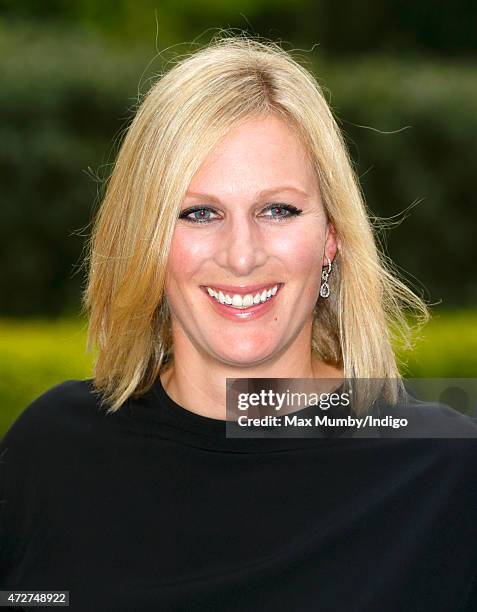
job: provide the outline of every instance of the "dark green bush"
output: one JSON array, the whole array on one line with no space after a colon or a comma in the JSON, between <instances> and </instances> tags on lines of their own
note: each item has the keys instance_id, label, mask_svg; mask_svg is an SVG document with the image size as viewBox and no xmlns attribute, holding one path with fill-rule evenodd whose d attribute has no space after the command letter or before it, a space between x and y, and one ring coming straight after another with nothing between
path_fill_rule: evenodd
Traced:
<instances>
[{"instance_id":1,"label":"dark green bush","mask_svg":"<svg viewBox=\"0 0 477 612\"><path fill-rule=\"evenodd\" d=\"M38 27L3 30L0 37L3 86L0 90L1 126L0 173L2 182L0 216L3 231L0 252L0 313L7 315L57 314L78 311L83 274L78 269L101 183L94 178L108 176L117 147L136 106L137 94L148 90L151 75L159 73L162 64L153 49L124 48L116 50L81 32L42 30ZM425 296L448 306L475 304L477 289L473 272L473 234L477 219L474 191L474 170L477 147L477 82L476 67L453 64L434 65L424 62L378 58L333 62L301 52L297 58L316 59L315 71L342 126L372 214L393 217L417 201L408 219L391 231L388 241L389 255L427 288ZM186 45L177 48L181 54L188 50Z\"/></svg>"}]
</instances>

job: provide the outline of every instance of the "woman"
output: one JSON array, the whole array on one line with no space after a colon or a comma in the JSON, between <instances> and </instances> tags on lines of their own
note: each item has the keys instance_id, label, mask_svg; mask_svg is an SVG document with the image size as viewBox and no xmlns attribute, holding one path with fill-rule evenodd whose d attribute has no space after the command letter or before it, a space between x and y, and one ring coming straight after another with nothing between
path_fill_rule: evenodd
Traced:
<instances>
[{"instance_id":1,"label":"woman","mask_svg":"<svg viewBox=\"0 0 477 612\"><path fill-rule=\"evenodd\" d=\"M407 341L410 335L403 308L412 307L425 319L427 307L395 276L379 252L341 135L314 77L276 44L239 37L217 39L208 47L181 60L155 84L141 104L123 142L92 235L84 303L89 315L89 348L98 347L93 380L67 381L45 392L24 411L2 441L2 589L68 591L72 610L391 611L475 609L477 599L472 587L476 564L475 441L362 439L321 438L233 439L225 435L226 378L339 379L380 379L379 395L392 406L403 386L391 344L392 333ZM376 399L367 388L368 407Z\"/></svg>"}]
</instances>

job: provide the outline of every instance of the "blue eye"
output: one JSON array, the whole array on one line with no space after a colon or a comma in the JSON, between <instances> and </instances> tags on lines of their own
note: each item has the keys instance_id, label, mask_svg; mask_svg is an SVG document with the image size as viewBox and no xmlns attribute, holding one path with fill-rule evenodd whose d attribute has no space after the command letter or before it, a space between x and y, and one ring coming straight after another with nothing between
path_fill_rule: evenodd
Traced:
<instances>
[{"instance_id":1,"label":"blue eye","mask_svg":"<svg viewBox=\"0 0 477 612\"><path fill-rule=\"evenodd\" d=\"M279 221L285 220L291 217L300 215L303 211L295 207L287 204L272 204L265 210L269 210L273 213L276 211L285 211L289 214L281 214L277 216L272 214L271 217L273 219Z\"/></svg>"},{"instance_id":2,"label":"blue eye","mask_svg":"<svg viewBox=\"0 0 477 612\"><path fill-rule=\"evenodd\" d=\"M210 219L210 213L211 213L210 209L202 208L204 209L199 209L194 211L191 213L189 213L193 215L192 221L202 222L208 222Z\"/></svg>"},{"instance_id":3,"label":"blue eye","mask_svg":"<svg viewBox=\"0 0 477 612\"><path fill-rule=\"evenodd\" d=\"M274 203L266 207L263 211L271 211L272 215L263 215L269 220L281 222L289 219L292 217L300 215L303 211L291 205L287 204ZM212 222L214 219L210 217L210 213L214 213L214 209L207 206L198 206L187 209L180 214L178 218L194 224L204 223L207 224ZM281 214L275 215L275 211L284 211L288 214Z\"/></svg>"},{"instance_id":4,"label":"blue eye","mask_svg":"<svg viewBox=\"0 0 477 612\"><path fill-rule=\"evenodd\" d=\"M179 219L182 219L191 223L210 223L210 213L213 212L213 209L208 207L195 207L182 212L179 216ZM191 214L194 217L190 217Z\"/></svg>"}]
</instances>

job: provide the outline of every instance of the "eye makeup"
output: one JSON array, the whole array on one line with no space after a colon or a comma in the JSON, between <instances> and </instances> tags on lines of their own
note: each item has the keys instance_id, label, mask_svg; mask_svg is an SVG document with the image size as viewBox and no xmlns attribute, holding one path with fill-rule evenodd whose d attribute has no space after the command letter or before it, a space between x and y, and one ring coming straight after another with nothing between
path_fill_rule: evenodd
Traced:
<instances>
[{"instance_id":1,"label":"eye makeup","mask_svg":"<svg viewBox=\"0 0 477 612\"><path fill-rule=\"evenodd\" d=\"M214 208L207 206L195 206L186 209L180 213L179 218L193 224L207 224L211 223L215 220L210 218L210 213L215 213ZM272 216L267 215L264 217L275 222L281 222L286 221L301 214L303 210L289 204L279 203L270 203L263 211L272 211L281 210L286 211L287 215ZM201 213L201 216L197 217L188 216L196 213ZM209 212L209 217L205 216Z\"/></svg>"}]
</instances>

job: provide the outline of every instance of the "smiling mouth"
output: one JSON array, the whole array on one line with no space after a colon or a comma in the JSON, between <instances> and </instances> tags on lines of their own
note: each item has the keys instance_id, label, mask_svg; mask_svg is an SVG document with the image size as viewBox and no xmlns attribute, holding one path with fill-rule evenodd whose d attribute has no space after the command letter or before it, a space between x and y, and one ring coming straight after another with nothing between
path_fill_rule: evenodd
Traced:
<instances>
[{"instance_id":1,"label":"smiling mouth","mask_svg":"<svg viewBox=\"0 0 477 612\"><path fill-rule=\"evenodd\" d=\"M244 310L253 306L257 306L271 300L280 290L283 287L284 283L278 283L266 289L243 295L237 294L232 294L207 286L200 287L209 294L211 298L215 299L219 304L240 310Z\"/></svg>"}]
</instances>

